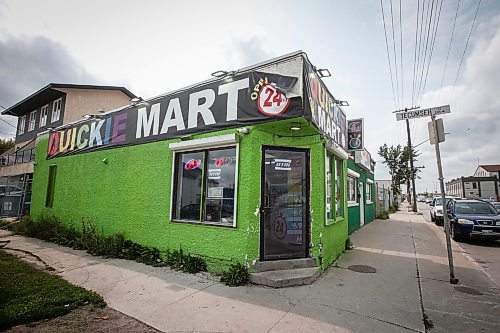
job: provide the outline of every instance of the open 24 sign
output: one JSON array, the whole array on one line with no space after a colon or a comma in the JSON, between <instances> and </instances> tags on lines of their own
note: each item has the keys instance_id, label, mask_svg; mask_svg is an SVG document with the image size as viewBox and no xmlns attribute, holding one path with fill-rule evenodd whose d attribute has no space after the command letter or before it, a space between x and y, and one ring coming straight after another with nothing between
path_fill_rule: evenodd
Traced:
<instances>
[{"instance_id":1,"label":"open 24 sign","mask_svg":"<svg viewBox=\"0 0 500 333\"><path fill-rule=\"evenodd\" d=\"M277 89L275 84L269 83L263 86L259 92L258 100L257 100L259 111L264 114L270 116L276 116L281 114L285 112L287 108L290 103L290 99L289 99L278 89Z\"/></svg>"}]
</instances>

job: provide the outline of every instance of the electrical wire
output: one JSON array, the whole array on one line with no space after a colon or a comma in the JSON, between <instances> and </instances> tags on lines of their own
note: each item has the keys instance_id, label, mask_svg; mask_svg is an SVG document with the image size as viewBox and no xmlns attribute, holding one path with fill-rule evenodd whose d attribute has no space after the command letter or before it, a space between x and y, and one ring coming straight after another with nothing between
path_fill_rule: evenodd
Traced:
<instances>
[{"instance_id":1,"label":"electrical wire","mask_svg":"<svg viewBox=\"0 0 500 333\"><path fill-rule=\"evenodd\" d=\"M390 55L388 43L386 27L384 10L383 5L383 0L380 0L381 7L383 20L384 32L386 47L388 62L390 74L392 90L394 102L395 109L397 109L396 98L394 87L394 83L392 71L392 67L390 59Z\"/></svg>"},{"instance_id":2,"label":"electrical wire","mask_svg":"<svg viewBox=\"0 0 500 333\"><path fill-rule=\"evenodd\" d=\"M17 126L11 124L2 118L0 118L1 121L14 128L17 128Z\"/></svg>"},{"instance_id":3,"label":"electrical wire","mask_svg":"<svg viewBox=\"0 0 500 333\"><path fill-rule=\"evenodd\" d=\"M439 7L439 10L437 15L437 19L435 19L435 23L433 35L431 45L428 63L427 62L427 67L424 82L422 89L422 92L420 96L420 103L418 104L422 104L422 99L424 91L425 93L426 84L428 76L434 48L437 35L437 32L439 27L440 17L442 6L444 0L441 0Z\"/></svg>"},{"instance_id":4,"label":"electrical wire","mask_svg":"<svg viewBox=\"0 0 500 333\"><path fill-rule=\"evenodd\" d=\"M463 61L469 42L475 23L477 16L482 0L479 0L478 4L474 17L471 28L468 35L466 43L457 72L457 73L454 84L453 83L453 88L451 96L452 98L450 98L451 100L453 97L454 91L456 86Z\"/></svg>"},{"instance_id":5,"label":"electrical wire","mask_svg":"<svg viewBox=\"0 0 500 333\"><path fill-rule=\"evenodd\" d=\"M422 85L424 73L424 69L426 61L428 48L429 44L429 36L431 28L433 15L434 7L435 0L432 0L431 8L430 9L430 13L426 23L427 23L427 31L425 39L425 47L421 64L421 72L419 77L418 84L417 96L418 96L417 100L419 100L421 95Z\"/></svg>"},{"instance_id":6,"label":"electrical wire","mask_svg":"<svg viewBox=\"0 0 500 333\"><path fill-rule=\"evenodd\" d=\"M403 42L402 21L402 0L400 0L399 3L399 15L400 35L400 56L401 76L401 104L404 105L404 89L403 62Z\"/></svg>"},{"instance_id":7,"label":"electrical wire","mask_svg":"<svg viewBox=\"0 0 500 333\"><path fill-rule=\"evenodd\" d=\"M396 46L394 28L394 20L393 11L392 0L390 0L391 18L392 37L393 41L394 62L396 81L396 89L398 104L398 109L399 107L400 109L401 105L399 98L399 83L398 72L397 59Z\"/></svg>"},{"instance_id":8,"label":"electrical wire","mask_svg":"<svg viewBox=\"0 0 500 333\"><path fill-rule=\"evenodd\" d=\"M439 91L438 100L438 104L439 104L441 96L442 89L446 72L447 68L448 61L452 43L458 14L459 9L461 0L458 0L457 5L456 11L454 19L452 31L449 44L446 58L444 71L443 74Z\"/></svg>"}]
</instances>

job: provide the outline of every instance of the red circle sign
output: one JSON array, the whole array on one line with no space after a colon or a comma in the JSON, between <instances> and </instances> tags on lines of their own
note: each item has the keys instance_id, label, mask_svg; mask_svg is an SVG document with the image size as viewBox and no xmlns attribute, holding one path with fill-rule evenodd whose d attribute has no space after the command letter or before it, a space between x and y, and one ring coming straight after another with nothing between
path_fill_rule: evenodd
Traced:
<instances>
[{"instance_id":1,"label":"red circle sign","mask_svg":"<svg viewBox=\"0 0 500 333\"><path fill-rule=\"evenodd\" d=\"M290 102L290 100L279 90L272 84L268 83L268 84L263 85L259 92L258 100L257 100L259 111L264 114L270 116L276 116L281 114L285 112Z\"/></svg>"}]
</instances>

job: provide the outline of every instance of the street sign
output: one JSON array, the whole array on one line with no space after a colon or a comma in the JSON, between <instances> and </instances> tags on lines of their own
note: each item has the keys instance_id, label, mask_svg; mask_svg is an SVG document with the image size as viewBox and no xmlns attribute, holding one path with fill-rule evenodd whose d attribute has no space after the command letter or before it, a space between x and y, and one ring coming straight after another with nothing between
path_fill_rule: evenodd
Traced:
<instances>
[{"instance_id":1,"label":"street sign","mask_svg":"<svg viewBox=\"0 0 500 333\"><path fill-rule=\"evenodd\" d=\"M444 128L443 119L440 118L435 120L428 123L428 127L430 143L432 145L436 144L436 141L440 143L445 141L445 135ZM437 136L437 141L436 138L436 134Z\"/></svg>"},{"instance_id":2,"label":"street sign","mask_svg":"<svg viewBox=\"0 0 500 333\"><path fill-rule=\"evenodd\" d=\"M408 111L404 112L396 113L397 119L398 121L403 120L416 118L425 117L444 114L449 113L451 113L450 107L449 105L445 105L443 106L435 107L431 108L415 110Z\"/></svg>"}]
</instances>

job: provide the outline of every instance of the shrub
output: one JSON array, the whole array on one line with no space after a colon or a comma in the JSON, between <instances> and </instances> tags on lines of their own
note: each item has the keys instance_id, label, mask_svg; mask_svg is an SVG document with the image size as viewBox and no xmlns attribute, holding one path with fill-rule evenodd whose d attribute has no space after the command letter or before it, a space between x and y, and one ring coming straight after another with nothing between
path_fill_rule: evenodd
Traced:
<instances>
[{"instance_id":1,"label":"shrub","mask_svg":"<svg viewBox=\"0 0 500 333\"><path fill-rule=\"evenodd\" d=\"M345 242L345 248L346 250L350 250L353 249L353 244L349 237L348 237Z\"/></svg>"},{"instance_id":2,"label":"shrub","mask_svg":"<svg viewBox=\"0 0 500 333\"><path fill-rule=\"evenodd\" d=\"M377 217L377 219L385 220L389 219L389 212L383 209L382 209L380 213Z\"/></svg>"},{"instance_id":3,"label":"shrub","mask_svg":"<svg viewBox=\"0 0 500 333\"><path fill-rule=\"evenodd\" d=\"M190 254L185 254L182 249L171 251L173 252L168 251L166 257L165 264L174 269L193 274L203 271L207 271L207 266L205 261L201 258Z\"/></svg>"},{"instance_id":4,"label":"shrub","mask_svg":"<svg viewBox=\"0 0 500 333\"><path fill-rule=\"evenodd\" d=\"M240 263L231 264L231 265L228 271L222 273L220 281L229 286L240 286L248 284L250 278L248 270L246 266Z\"/></svg>"}]
</instances>

